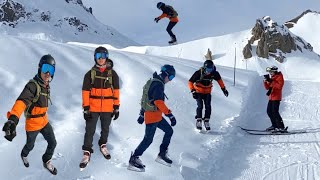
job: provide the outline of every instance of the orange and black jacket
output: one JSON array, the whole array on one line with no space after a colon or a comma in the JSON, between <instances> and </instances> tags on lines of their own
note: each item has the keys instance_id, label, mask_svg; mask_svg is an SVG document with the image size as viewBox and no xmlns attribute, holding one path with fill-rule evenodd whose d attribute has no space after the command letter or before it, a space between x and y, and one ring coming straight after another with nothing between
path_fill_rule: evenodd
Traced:
<instances>
[{"instance_id":1,"label":"orange and black jacket","mask_svg":"<svg viewBox=\"0 0 320 180\"><path fill-rule=\"evenodd\" d=\"M95 78L94 82L92 82L91 75L91 70L90 70L85 74L83 82L82 91L82 105L84 109L89 108L90 113L91 112L113 112L115 106L119 107L120 99L119 82L119 78L116 72L112 69L111 68L112 74L112 86L107 79ZM93 68L96 72L96 76L107 77L108 77L108 69L106 69L102 72L100 72L99 68L95 66Z\"/></svg>"},{"instance_id":2,"label":"orange and black jacket","mask_svg":"<svg viewBox=\"0 0 320 180\"><path fill-rule=\"evenodd\" d=\"M161 19L166 17L169 18L170 22L178 22L179 20L177 14L176 16L173 10L173 7L168 5L165 5L161 10L164 12L158 17Z\"/></svg>"},{"instance_id":3,"label":"orange and black jacket","mask_svg":"<svg viewBox=\"0 0 320 180\"><path fill-rule=\"evenodd\" d=\"M278 72L272 76L271 77L271 83L266 82L265 80L264 85L264 86L266 90L270 90L268 89L271 88L271 94L269 96L269 100L277 100L281 101L282 99L282 90L284 85L284 81L283 76L281 72Z\"/></svg>"},{"instance_id":4,"label":"orange and black jacket","mask_svg":"<svg viewBox=\"0 0 320 180\"><path fill-rule=\"evenodd\" d=\"M171 113L171 112L166 105L164 101L165 99L164 87L164 83L162 83L158 81L153 81L149 88L148 95L149 100L153 100L150 102L155 105L157 107L157 111L146 111L144 112L144 116L145 124L149 124L159 122L162 120L162 113L167 114ZM162 81L164 80L155 72L153 75L153 78L156 78Z\"/></svg>"},{"instance_id":5,"label":"orange and black jacket","mask_svg":"<svg viewBox=\"0 0 320 180\"><path fill-rule=\"evenodd\" d=\"M220 87L221 88L225 88L224 83L218 71L214 71L208 75L204 75L202 71L203 71L202 68L201 68L193 74L188 83L189 88L192 92L194 89L197 93L204 94L210 94L212 89L212 82L213 80L217 81Z\"/></svg>"},{"instance_id":6,"label":"orange and black jacket","mask_svg":"<svg viewBox=\"0 0 320 180\"><path fill-rule=\"evenodd\" d=\"M37 131L42 129L48 123L48 119L47 114L49 100L48 97L42 94L41 93L48 94L50 90L49 86L45 86L40 78L36 75L33 79L38 82L41 88L41 92L38 101L32 104L28 110L28 111L31 115L31 117L26 117L26 121L25 130L29 132L30 131ZM17 124L18 121L21 115L25 110L30 102L31 103L33 102L32 101L35 97L37 92L37 88L35 84L35 83L30 82L26 84L26 85L10 111L7 114L8 119L13 121Z\"/></svg>"}]
</instances>

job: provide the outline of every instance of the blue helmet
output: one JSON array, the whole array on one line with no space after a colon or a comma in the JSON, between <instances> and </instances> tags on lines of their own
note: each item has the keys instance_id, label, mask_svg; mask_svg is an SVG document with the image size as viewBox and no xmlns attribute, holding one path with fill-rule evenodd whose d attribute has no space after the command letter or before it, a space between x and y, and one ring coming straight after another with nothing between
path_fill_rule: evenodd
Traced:
<instances>
[{"instance_id":1,"label":"blue helmet","mask_svg":"<svg viewBox=\"0 0 320 180\"><path fill-rule=\"evenodd\" d=\"M170 81L174 78L176 73L174 67L171 65L165 64L165 65L161 67L161 72L168 76L168 77Z\"/></svg>"},{"instance_id":2,"label":"blue helmet","mask_svg":"<svg viewBox=\"0 0 320 180\"><path fill-rule=\"evenodd\" d=\"M157 4L157 8L160 9L164 6L166 5L162 2L158 2Z\"/></svg>"}]
</instances>

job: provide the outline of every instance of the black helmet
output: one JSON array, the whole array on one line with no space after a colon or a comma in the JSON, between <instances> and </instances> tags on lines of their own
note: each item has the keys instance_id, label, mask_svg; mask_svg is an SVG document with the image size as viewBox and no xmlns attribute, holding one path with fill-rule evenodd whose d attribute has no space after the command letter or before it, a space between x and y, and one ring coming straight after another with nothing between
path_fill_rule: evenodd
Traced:
<instances>
[{"instance_id":1,"label":"black helmet","mask_svg":"<svg viewBox=\"0 0 320 180\"><path fill-rule=\"evenodd\" d=\"M161 67L161 72L166 74L168 77L170 81L174 78L176 73L174 67L171 65L165 64L165 65Z\"/></svg>"},{"instance_id":2,"label":"black helmet","mask_svg":"<svg viewBox=\"0 0 320 180\"><path fill-rule=\"evenodd\" d=\"M97 52L98 53L104 53L109 54L107 49L104 47L100 46L96 48L94 52L94 59L97 64L95 56Z\"/></svg>"},{"instance_id":3,"label":"black helmet","mask_svg":"<svg viewBox=\"0 0 320 180\"><path fill-rule=\"evenodd\" d=\"M39 62L38 67L38 73L39 77L41 73L41 69L43 65L44 64L48 64L53 66L54 68L56 64L56 63L54 58L49 54L42 56ZM53 74L51 77L53 78Z\"/></svg>"},{"instance_id":4,"label":"black helmet","mask_svg":"<svg viewBox=\"0 0 320 180\"><path fill-rule=\"evenodd\" d=\"M214 64L212 60L206 60L204 63L203 67L206 68L213 68Z\"/></svg>"},{"instance_id":5,"label":"black helmet","mask_svg":"<svg viewBox=\"0 0 320 180\"><path fill-rule=\"evenodd\" d=\"M277 72L278 71L278 67L276 66L270 66L272 67L267 67L266 70L268 72Z\"/></svg>"},{"instance_id":6,"label":"black helmet","mask_svg":"<svg viewBox=\"0 0 320 180\"><path fill-rule=\"evenodd\" d=\"M166 5L162 2L158 2L157 4L157 8L160 9L164 6Z\"/></svg>"},{"instance_id":7,"label":"black helmet","mask_svg":"<svg viewBox=\"0 0 320 180\"><path fill-rule=\"evenodd\" d=\"M55 67L55 63L56 65L55 60L50 54L48 54L43 56L42 56L39 62L39 63L38 67L41 68L43 64L49 64Z\"/></svg>"}]
</instances>

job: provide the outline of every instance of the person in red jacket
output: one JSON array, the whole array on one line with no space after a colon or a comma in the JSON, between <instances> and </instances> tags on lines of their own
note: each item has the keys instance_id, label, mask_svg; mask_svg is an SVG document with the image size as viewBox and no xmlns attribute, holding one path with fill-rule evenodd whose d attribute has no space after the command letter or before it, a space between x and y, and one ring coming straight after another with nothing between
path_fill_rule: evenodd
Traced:
<instances>
[{"instance_id":1,"label":"person in red jacket","mask_svg":"<svg viewBox=\"0 0 320 180\"><path fill-rule=\"evenodd\" d=\"M282 91L284 83L283 75L279 70L278 72L278 67L274 66L270 67L267 67L266 70L269 74L264 75L264 86L267 91L268 89L268 91L266 95L269 96L269 100L267 108L267 113L271 121L272 125L268 128L265 130L270 131L275 131L286 132L286 129L283 122L282 118L280 115L279 110L280 102L282 98Z\"/></svg>"},{"instance_id":2,"label":"person in red jacket","mask_svg":"<svg viewBox=\"0 0 320 180\"><path fill-rule=\"evenodd\" d=\"M167 43L172 44L176 44L177 40L175 35L173 34L172 29L178 22L179 21L178 16L178 14L172 6L166 5L166 4L162 2L158 2L157 4L157 8L161 10L162 10L163 13L158 17L157 16L154 20L157 24L159 20L166 17L169 18L170 21L166 29L171 38L171 40Z\"/></svg>"},{"instance_id":3,"label":"person in red jacket","mask_svg":"<svg viewBox=\"0 0 320 180\"><path fill-rule=\"evenodd\" d=\"M222 79L219 73L216 69L212 60L206 60L204 63L203 67L196 71L189 80L188 85L194 98L197 102L196 118L196 128L200 130L202 130L202 120L204 121L204 125L207 131L211 129L209 123L210 118L211 114L211 93L213 84L212 83L213 80L217 81L221 89L226 97L228 97L229 93L226 89L226 88ZM204 117L202 117L203 103L205 107L205 113Z\"/></svg>"}]
</instances>

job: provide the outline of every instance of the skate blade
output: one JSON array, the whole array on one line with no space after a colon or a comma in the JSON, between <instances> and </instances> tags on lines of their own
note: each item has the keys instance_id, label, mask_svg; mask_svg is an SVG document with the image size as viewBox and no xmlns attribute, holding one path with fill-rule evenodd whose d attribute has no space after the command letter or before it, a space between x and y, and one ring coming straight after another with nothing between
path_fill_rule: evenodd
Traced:
<instances>
[{"instance_id":1,"label":"skate blade","mask_svg":"<svg viewBox=\"0 0 320 180\"><path fill-rule=\"evenodd\" d=\"M162 159L158 157L154 160L157 162L161 164L166 166L171 167L171 164L170 164L166 162Z\"/></svg>"},{"instance_id":2,"label":"skate blade","mask_svg":"<svg viewBox=\"0 0 320 180\"><path fill-rule=\"evenodd\" d=\"M169 43L169 45L177 45L179 43L175 42L173 43Z\"/></svg>"},{"instance_id":3,"label":"skate blade","mask_svg":"<svg viewBox=\"0 0 320 180\"><path fill-rule=\"evenodd\" d=\"M139 172L145 172L145 169L143 168L138 168L134 166L130 165L126 168L129 170Z\"/></svg>"}]
</instances>

